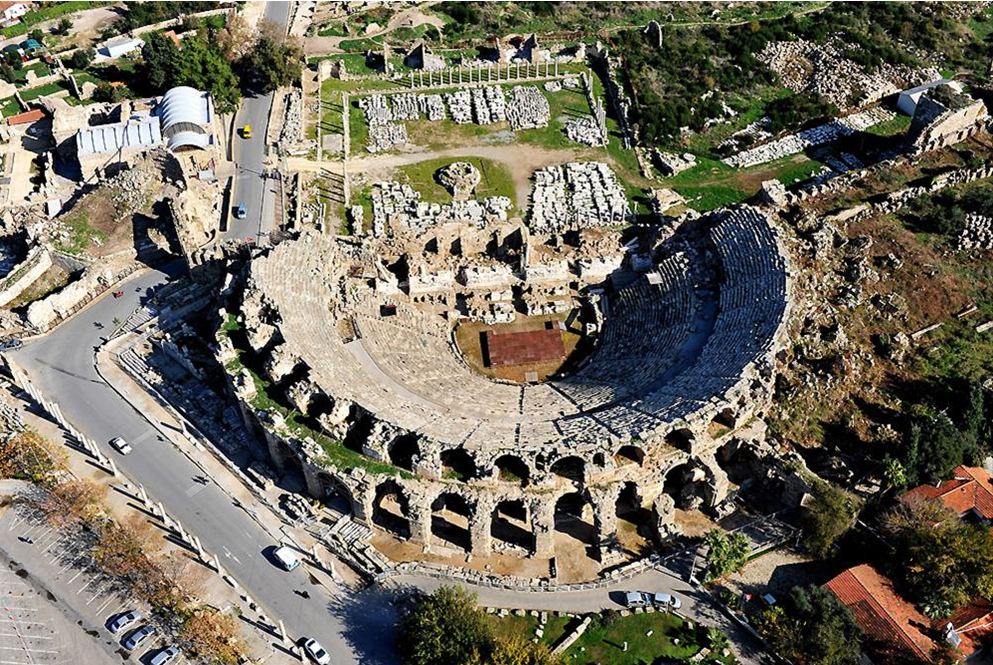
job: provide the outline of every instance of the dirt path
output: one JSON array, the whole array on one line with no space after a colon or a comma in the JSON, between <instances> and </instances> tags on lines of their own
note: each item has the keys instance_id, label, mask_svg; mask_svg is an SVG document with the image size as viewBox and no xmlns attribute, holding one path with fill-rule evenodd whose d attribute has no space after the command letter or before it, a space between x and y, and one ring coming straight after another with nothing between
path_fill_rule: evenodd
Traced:
<instances>
[{"instance_id":1,"label":"dirt path","mask_svg":"<svg viewBox=\"0 0 993 665\"><path fill-rule=\"evenodd\" d=\"M553 149L525 144L459 147L439 151L378 155L356 158L348 161L347 167L350 174L361 174L370 181L387 178L399 167L441 157L478 157L498 162L506 166L511 175L515 192L516 204L520 209L526 205L530 191L530 178L535 170L551 165L571 161L582 155L583 149Z\"/></svg>"}]
</instances>

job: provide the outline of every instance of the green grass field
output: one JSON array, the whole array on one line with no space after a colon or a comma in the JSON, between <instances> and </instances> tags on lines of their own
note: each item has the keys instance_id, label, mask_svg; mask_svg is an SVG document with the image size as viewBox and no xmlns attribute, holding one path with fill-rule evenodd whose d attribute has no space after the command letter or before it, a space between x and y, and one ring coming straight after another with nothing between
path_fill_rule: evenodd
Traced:
<instances>
[{"instance_id":1,"label":"green grass field","mask_svg":"<svg viewBox=\"0 0 993 665\"><path fill-rule=\"evenodd\" d=\"M431 202L446 203L451 201L451 196L447 190L435 180L435 173L442 167L454 161L466 161L479 170L481 177L480 183L475 190L475 198L481 199L492 196L506 196L516 203L513 181L509 171L502 165L487 159L472 157L467 157L455 159L446 157L428 160L401 167L399 171L411 187L420 192L424 201Z\"/></svg>"}]
</instances>

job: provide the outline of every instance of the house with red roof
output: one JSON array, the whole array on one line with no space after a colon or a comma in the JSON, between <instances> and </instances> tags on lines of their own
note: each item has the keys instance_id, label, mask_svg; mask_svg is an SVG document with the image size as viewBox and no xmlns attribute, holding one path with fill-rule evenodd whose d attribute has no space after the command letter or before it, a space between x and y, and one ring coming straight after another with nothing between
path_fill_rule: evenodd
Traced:
<instances>
[{"instance_id":1,"label":"house with red roof","mask_svg":"<svg viewBox=\"0 0 993 665\"><path fill-rule=\"evenodd\" d=\"M987 522L993 522L993 476L982 467L973 467L959 466L954 469L952 478L933 485L921 485L902 494L900 499L917 498L933 499L940 502L961 517L978 519Z\"/></svg>"},{"instance_id":2,"label":"house with red roof","mask_svg":"<svg viewBox=\"0 0 993 665\"><path fill-rule=\"evenodd\" d=\"M918 611L914 606L896 593L890 580L869 565L863 564L844 571L828 582L825 587L850 609L856 621L861 627L865 636L865 650L876 656L879 662L892 663L911 662L930 663L937 645L932 636L932 622Z\"/></svg>"}]
</instances>

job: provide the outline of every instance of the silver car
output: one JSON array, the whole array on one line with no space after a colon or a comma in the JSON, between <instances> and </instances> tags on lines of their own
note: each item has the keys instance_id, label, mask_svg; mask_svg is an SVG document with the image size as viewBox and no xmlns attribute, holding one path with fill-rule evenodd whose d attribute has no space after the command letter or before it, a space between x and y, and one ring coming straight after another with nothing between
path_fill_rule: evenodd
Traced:
<instances>
[{"instance_id":1,"label":"silver car","mask_svg":"<svg viewBox=\"0 0 993 665\"><path fill-rule=\"evenodd\" d=\"M181 653L179 648L173 645L161 650L153 657L149 661L149 665L167 665L175 660Z\"/></svg>"},{"instance_id":2,"label":"silver car","mask_svg":"<svg viewBox=\"0 0 993 665\"><path fill-rule=\"evenodd\" d=\"M122 646L128 650L133 650L150 637L156 632L156 628L148 623L135 631L125 639L122 642Z\"/></svg>"},{"instance_id":3,"label":"silver car","mask_svg":"<svg viewBox=\"0 0 993 665\"><path fill-rule=\"evenodd\" d=\"M120 615L109 623L108 627L111 633L116 634L130 627L143 618L143 616L141 612L137 610L132 610Z\"/></svg>"}]
</instances>

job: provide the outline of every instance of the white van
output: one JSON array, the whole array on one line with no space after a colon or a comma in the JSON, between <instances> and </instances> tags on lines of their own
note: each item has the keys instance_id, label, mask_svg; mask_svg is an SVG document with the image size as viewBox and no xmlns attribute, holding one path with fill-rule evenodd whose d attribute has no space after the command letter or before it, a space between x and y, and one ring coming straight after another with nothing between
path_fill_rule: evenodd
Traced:
<instances>
[{"instance_id":1,"label":"white van","mask_svg":"<svg viewBox=\"0 0 993 665\"><path fill-rule=\"evenodd\" d=\"M294 550L287 546L279 546L273 553L274 558L278 561L279 565L287 571L292 571L300 565L301 561Z\"/></svg>"}]
</instances>

